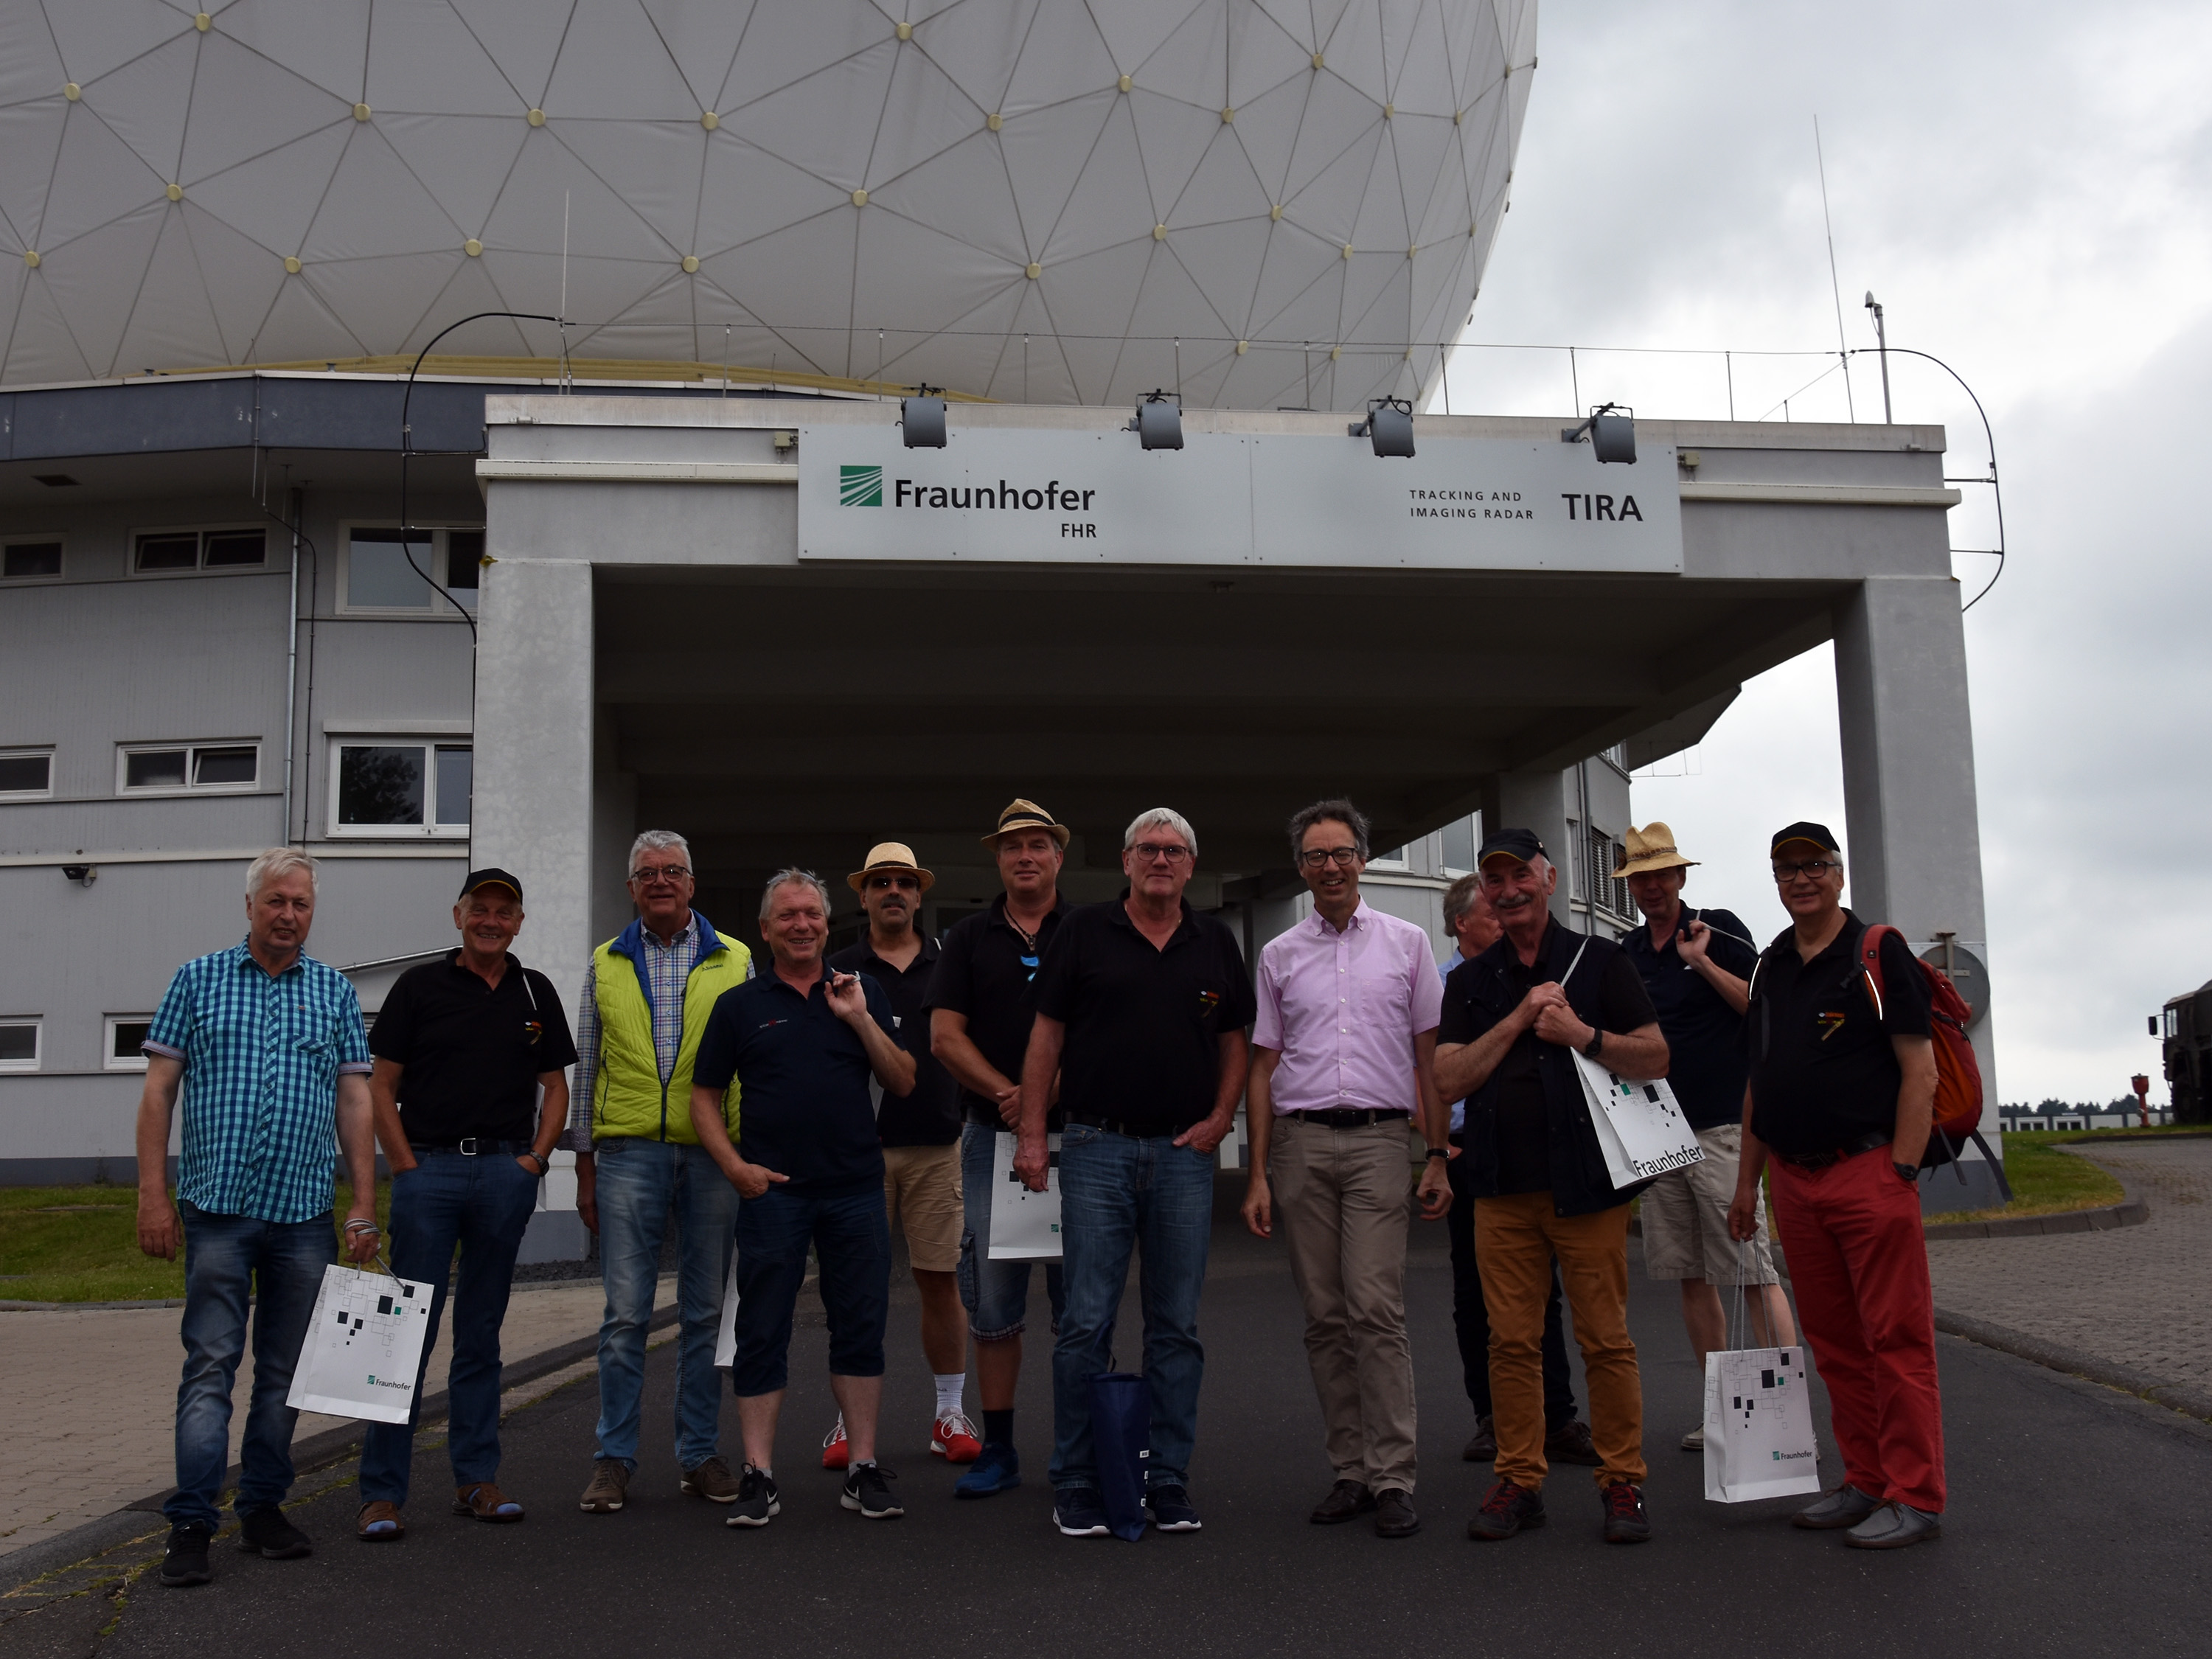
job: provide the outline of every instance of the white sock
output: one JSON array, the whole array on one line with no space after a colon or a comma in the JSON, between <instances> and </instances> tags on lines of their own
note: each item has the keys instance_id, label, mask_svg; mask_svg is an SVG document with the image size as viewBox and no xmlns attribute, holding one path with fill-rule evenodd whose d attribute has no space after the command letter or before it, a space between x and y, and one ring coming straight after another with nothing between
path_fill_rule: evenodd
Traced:
<instances>
[{"instance_id":1,"label":"white sock","mask_svg":"<svg viewBox=\"0 0 2212 1659\"><path fill-rule=\"evenodd\" d=\"M965 1372L948 1374L933 1374L936 1390L936 1415L940 1419L947 1415L962 1412L964 1391Z\"/></svg>"}]
</instances>

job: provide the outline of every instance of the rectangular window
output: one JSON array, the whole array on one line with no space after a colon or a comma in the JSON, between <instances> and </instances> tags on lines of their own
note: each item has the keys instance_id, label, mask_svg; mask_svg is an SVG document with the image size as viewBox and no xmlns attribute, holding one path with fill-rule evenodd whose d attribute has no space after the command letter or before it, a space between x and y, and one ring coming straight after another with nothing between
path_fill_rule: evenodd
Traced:
<instances>
[{"instance_id":1,"label":"rectangular window","mask_svg":"<svg viewBox=\"0 0 2212 1659\"><path fill-rule=\"evenodd\" d=\"M63 544L58 538L9 541L0 551L0 578L13 580L30 580L58 578L62 573Z\"/></svg>"},{"instance_id":2,"label":"rectangular window","mask_svg":"<svg viewBox=\"0 0 2212 1659\"><path fill-rule=\"evenodd\" d=\"M472 748L468 744L401 739L337 743L331 769L333 797L331 819L333 834L465 834L470 822L472 780Z\"/></svg>"},{"instance_id":3,"label":"rectangular window","mask_svg":"<svg viewBox=\"0 0 2212 1659\"><path fill-rule=\"evenodd\" d=\"M48 797L52 793L52 750L21 750L0 751L0 798L27 799Z\"/></svg>"},{"instance_id":4,"label":"rectangular window","mask_svg":"<svg viewBox=\"0 0 2212 1659\"><path fill-rule=\"evenodd\" d=\"M0 1072L11 1073L33 1072L39 1069L41 1048L42 1022L35 1018L0 1019Z\"/></svg>"},{"instance_id":5,"label":"rectangular window","mask_svg":"<svg viewBox=\"0 0 2212 1659\"><path fill-rule=\"evenodd\" d=\"M151 1016L141 1014L112 1015L106 1017L105 1068L112 1071L143 1072L147 1067L147 1060L142 1047L150 1028Z\"/></svg>"},{"instance_id":6,"label":"rectangular window","mask_svg":"<svg viewBox=\"0 0 2212 1659\"><path fill-rule=\"evenodd\" d=\"M428 581L435 569L434 532L419 529L404 534L398 529L356 528L349 534L345 601L352 608L428 611L436 598Z\"/></svg>"},{"instance_id":7,"label":"rectangular window","mask_svg":"<svg viewBox=\"0 0 2212 1659\"><path fill-rule=\"evenodd\" d=\"M447 552L446 585L455 601L466 610L475 610L481 578L481 561L484 549L485 532L481 530L453 530L447 532Z\"/></svg>"},{"instance_id":8,"label":"rectangular window","mask_svg":"<svg viewBox=\"0 0 2212 1659\"><path fill-rule=\"evenodd\" d=\"M1479 830L1479 814L1446 825L1442 831L1442 862L1446 870L1459 873L1468 873L1474 871Z\"/></svg>"},{"instance_id":9,"label":"rectangular window","mask_svg":"<svg viewBox=\"0 0 2212 1659\"><path fill-rule=\"evenodd\" d=\"M200 744L133 745L119 750L118 789L124 792L245 790L258 783L258 745L246 742Z\"/></svg>"},{"instance_id":10,"label":"rectangular window","mask_svg":"<svg viewBox=\"0 0 2212 1659\"><path fill-rule=\"evenodd\" d=\"M266 532L262 526L195 531L168 531L142 532L136 537L133 568L138 574L263 568L266 562Z\"/></svg>"}]
</instances>

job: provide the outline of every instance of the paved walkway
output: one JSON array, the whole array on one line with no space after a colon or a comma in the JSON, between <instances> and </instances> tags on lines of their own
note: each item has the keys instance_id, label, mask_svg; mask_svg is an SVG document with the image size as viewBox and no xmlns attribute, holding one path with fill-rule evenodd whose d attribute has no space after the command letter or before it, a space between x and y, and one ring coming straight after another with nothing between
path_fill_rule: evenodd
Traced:
<instances>
[{"instance_id":1,"label":"paved walkway","mask_svg":"<svg viewBox=\"0 0 2212 1659\"><path fill-rule=\"evenodd\" d=\"M2014 1238L1932 1241L1928 1249L1938 1307L2074 1349L2175 1384L2212 1391L2212 1139L2125 1143L2095 1148L2093 1160L2120 1177L2150 1208L2147 1224L2107 1231Z\"/></svg>"},{"instance_id":2,"label":"paved walkway","mask_svg":"<svg viewBox=\"0 0 2212 1659\"><path fill-rule=\"evenodd\" d=\"M169 1486L173 1479L173 1405L183 1357L177 1334L181 1309L0 1311L0 1421L9 1425L7 1456L0 1462L0 1557L70 1529ZM510 1363L576 1340L598 1328L605 1298L596 1280L516 1287L503 1328L503 1357ZM233 1460L241 1442L252 1378L251 1352L238 1374L231 1426ZM425 1386L441 1392L450 1352L449 1322L443 1322ZM337 1427L349 1419L302 1413L295 1439Z\"/></svg>"}]
</instances>

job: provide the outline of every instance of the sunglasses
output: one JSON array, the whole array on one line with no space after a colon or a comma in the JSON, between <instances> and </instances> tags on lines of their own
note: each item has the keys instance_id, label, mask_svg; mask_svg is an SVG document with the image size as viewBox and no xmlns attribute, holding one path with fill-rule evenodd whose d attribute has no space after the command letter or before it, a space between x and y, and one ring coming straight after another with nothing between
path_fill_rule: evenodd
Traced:
<instances>
[{"instance_id":1,"label":"sunglasses","mask_svg":"<svg viewBox=\"0 0 2212 1659\"><path fill-rule=\"evenodd\" d=\"M866 884L869 890L879 891L895 889L908 891L918 891L920 888L919 878L912 876L875 875L867 878Z\"/></svg>"}]
</instances>

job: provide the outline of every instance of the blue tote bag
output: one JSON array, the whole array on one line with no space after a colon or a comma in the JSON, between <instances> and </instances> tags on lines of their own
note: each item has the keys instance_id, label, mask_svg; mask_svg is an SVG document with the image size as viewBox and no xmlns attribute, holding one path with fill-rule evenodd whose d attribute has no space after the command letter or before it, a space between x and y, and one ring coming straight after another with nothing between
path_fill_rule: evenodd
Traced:
<instances>
[{"instance_id":1,"label":"blue tote bag","mask_svg":"<svg viewBox=\"0 0 2212 1659\"><path fill-rule=\"evenodd\" d=\"M1151 1401L1146 1377L1137 1373L1109 1372L1092 1376L1090 1385L1091 1414L1102 1499L1111 1532L1126 1541L1138 1541L1146 1529L1145 1505L1146 1476L1149 1451Z\"/></svg>"}]
</instances>

